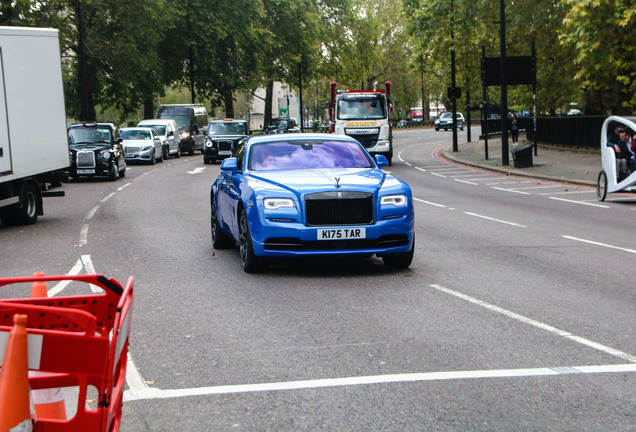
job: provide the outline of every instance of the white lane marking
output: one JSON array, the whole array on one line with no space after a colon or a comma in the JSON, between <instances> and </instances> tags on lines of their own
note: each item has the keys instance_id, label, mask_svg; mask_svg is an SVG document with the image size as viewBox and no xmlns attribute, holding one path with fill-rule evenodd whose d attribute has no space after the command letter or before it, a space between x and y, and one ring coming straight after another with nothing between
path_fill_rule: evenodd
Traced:
<instances>
[{"instance_id":1,"label":"white lane marking","mask_svg":"<svg viewBox=\"0 0 636 432\"><path fill-rule=\"evenodd\" d=\"M207 168L205 167L196 167L195 169L191 171L186 171L190 174L198 174L202 172Z\"/></svg>"},{"instance_id":2,"label":"white lane marking","mask_svg":"<svg viewBox=\"0 0 636 432\"><path fill-rule=\"evenodd\" d=\"M82 225L80 233L79 246L83 246L87 244L87 240L89 225L90 224L86 223Z\"/></svg>"},{"instance_id":3,"label":"white lane marking","mask_svg":"<svg viewBox=\"0 0 636 432\"><path fill-rule=\"evenodd\" d=\"M92 219L96 212L99 208L99 205L93 207L89 212L86 217L87 221L88 220Z\"/></svg>"},{"instance_id":4,"label":"white lane marking","mask_svg":"<svg viewBox=\"0 0 636 432\"><path fill-rule=\"evenodd\" d=\"M527 226L522 225L511 222L498 219L482 215L477 214L470 212L463 212L467 215L469 215L481 218L488 220L505 224L519 227L526 228Z\"/></svg>"},{"instance_id":5,"label":"white lane marking","mask_svg":"<svg viewBox=\"0 0 636 432\"><path fill-rule=\"evenodd\" d=\"M485 184L490 186L495 185L515 184L524 184L533 183L530 181L520 181L516 180L518 181L513 181L503 182L501 181Z\"/></svg>"},{"instance_id":6,"label":"white lane marking","mask_svg":"<svg viewBox=\"0 0 636 432\"><path fill-rule=\"evenodd\" d=\"M446 208L446 206L441 204L431 202L416 198L413 198L415 201L431 205L439 207Z\"/></svg>"},{"instance_id":7,"label":"white lane marking","mask_svg":"<svg viewBox=\"0 0 636 432\"><path fill-rule=\"evenodd\" d=\"M434 172L431 172L431 174L439 177L446 178L447 176Z\"/></svg>"},{"instance_id":8,"label":"white lane marking","mask_svg":"<svg viewBox=\"0 0 636 432\"><path fill-rule=\"evenodd\" d=\"M544 185L542 186L531 186L516 188L511 188L509 189L522 190L537 189L556 188L561 188L564 186L560 185Z\"/></svg>"},{"instance_id":9,"label":"white lane marking","mask_svg":"<svg viewBox=\"0 0 636 432\"><path fill-rule=\"evenodd\" d=\"M115 192L111 193L105 197L101 200L100 199L100 203L103 203L110 199L111 197L115 196Z\"/></svg>"},{"instance_id":10,"label":"white lane marking","mask_svg":"<svg viewBox=\"0 0 636 432\"><path fill-rule=\"evenodd\" d=\"M508 188L494 187L492 188L494 189L509 192L511 192L521 194L530 195L530 193L517 190Z\"/></svg>"},{"instance_id":11,"label":"white lane marking","mask_svg":"<svg viewBox=\"0 0 636 432\"><path fill-rule=\"evenodd\" d=\"M561 237L568 239L581 242L603 247L620 250L622 251L636 254L636 250L620 247L607 244L594 241L590 240L583 239L566 235L564 235Z\"/></svg>"},{"instance_id":12,"label":"white lane marking","mask_svg":"<svg viewBox=\"0 0 636 432\"><path fill-rule=\"evenodd\" d=\"M427 170L423 168L419 167L415 167L415 169L425 172L427 172Z\"/></svg>"},{"instance_id":13,"label":"white lane marking","mask_svg":"<svg viewBox=\"0 0 636 432\"><path fill-rule=\"evenodd\" d=\"M253 384L231 385L165 390L154 388L125 390L123 398L123 402L146 399L158 399L239 393L309 389L361 385L407 383L430 381L457 380L463 379L508 378L550 376L569 374L629 373L636 372L636 364L573 366L516 369L432 372L424 373L393 374L336 378Z\"/></svg>"},{"instance_id":14,"label":"white lane marking","mask_svg":"<svg viewBox=\"0 0 636 432\"><path fill-rule=\"evenodd\" d=\"M555 200L572 203L590 206L604 208L609 208L609 206L598 204L589 203L581 201L570 200L562 198L554 197L550 196L549 199Z\"/></svg>"},{"instance_id":15,"label":"white lane marking","mask_svg":"<svg viewBox=\"0 0 636 432\"><path fill-rule=\"evenodd\" d=\"M471 185L478 185L477 183L471 182L469 181L456 178L454 178L455 181Z\"/></svg>"},{"instance_id":16,"label":"white lane marking","mask_svg":"<svg viewBox=\"0 0 636 432\"><path fill-rule=\"evenodd\" d=\"M142 377L135 365L131 356L128 352L128 357L126 369L126 381L128 388L132 391L143 391L149 388L146 382Z\"/></svg>"},{"instance_id":17,"label":"white lane marking","mask_svg":"<svg viewBox=\"0 0 636 432\"><path fill-rule=\"evenodd\" d=\"M549 325L518 314L464 294L438 285L431 285L431 287L443 292L454 296L487 309L504 315L510 318L546 331L600 351L636 364L636 356L612 348L573 334L569 332L553 327Z\"/></svg>"},{"instance_id":18,"label":"white lane marking","mask_svg":"<svg viewBox=\"0 0 636 432\"><path fill-rule=\"evenodd\" d=\"M131 185L131 183L127 183L116 190L121 191Z\"/></svg>"},{"instance_id":19,"label":"white lane marking","mask_svg":"<svg viewBox=\"0 0 636 432\"><path fill-rule=\"evenodd\" d=\"M52 297L58 294L65 289L67 285L72 281L69 280L65 280L57 283L54 287L47 291L48 297ZM68 275L75 275L79 274L83 267L83 264L81 260L82 259L78 259L75 264L67 274Z\"/></svg>"},{"instance_id":20,"label":"white lane marking","mask_svg":"<svg viewBox=\"0 0 636 432\"><path fill-rule=\"evenodd\" d=\"M591 194L596 192L589 190L575 190L573 191L553 192L540 193L537 195L560 195L579 194Z\"/></svg>"}]
</instances>

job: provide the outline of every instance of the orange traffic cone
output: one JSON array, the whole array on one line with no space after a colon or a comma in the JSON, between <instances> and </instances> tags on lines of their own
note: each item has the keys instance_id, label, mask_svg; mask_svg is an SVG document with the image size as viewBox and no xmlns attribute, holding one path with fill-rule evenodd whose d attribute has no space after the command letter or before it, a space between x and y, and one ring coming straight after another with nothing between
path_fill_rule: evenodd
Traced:
<instances>
[{"instance_id":1,"label":"orange traffic cone","mask_svg":"<svg viewBox=\"0 0 636 432\"><path fill-rule=\"evenodd\" d=\"M49 388L47 389L40 389L32 390L32 396L37 418L56 419L67 420L65 403L63 393L61 388ZM35 281L32 283L31 294L31 298L42 297L48 297L47 285L45 281ZM38 371L30 371L28 375L33 376L43 373ZM32 276L44 276L44 272L35 272Z\"/></svg>"},{"instance_id":2,"label":"orange traffic cone","mask_svg":"<svg viewBox=\"0 0 636 432\"><path fill-rule=\"evenodd\" d=\"M36 281L32 283L31 292L31 298L42 297L48 297L48 293L47 289L46 282L42 281ZM44 276L44 272L36 272L32 275L35 277Z\"/></svg>"},{"instance_id":3,"label":"orange traffic cone","mask_svg":"<svg viewBox=\"0 0 636 432\"><path fill-rule=\"evenodd\" d=\"M27 333L26 329L27 315L16 315L14 317L14 325L10 333L0 376L0 431L11 431L16 430L30 432L33 428L33 423L31 416L28 370Z\"/></svg>"}]
</instances>

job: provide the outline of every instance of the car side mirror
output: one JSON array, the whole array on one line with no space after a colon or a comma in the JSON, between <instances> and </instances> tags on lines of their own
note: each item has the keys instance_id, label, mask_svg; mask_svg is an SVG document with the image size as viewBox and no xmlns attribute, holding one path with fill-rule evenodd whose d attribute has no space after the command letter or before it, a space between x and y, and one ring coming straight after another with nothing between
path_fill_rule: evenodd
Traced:
<instances>
[{"instance_id":1,"label":"car side mirror","mask_svg":"<svg viewBox=\"0 0 636 432\"><path fill-rule=\"evenodd\" d=\"M230 171L233 173L231 174L236 174L237 168L237 159L233 157L229 158L227 158L222 161L220 168L223 171Z\"/></svg>"},{"instance_id":2,"label":"car side mirror","mask_svg":"<svg viewBox=\"0 0 636 432\"><path fill-rule=\"evenodd\" d=\"M383 155L375 155L375 160L378 165L378 166L382 167L390 165L389 164L387 158Z\"/></svg>"},{"instance_id":3,"label":"car side mirror","mask_svg":"<svg viewBox=\"0 0 636 432\"><path fill-rule=\"evenodd\" d=\"M174 136L174 132L173 131L169 131L167 136L170 137L170 136Z\"/></svg>"},{"instance_id":4,"label":"car side mirror","mask_svg":"<svg viewBox=\"0 0 636 432\"><path fill-rule=\"evenodd\" d=\"M123 138L119 138L116 140L116 144L121 144L123 142Z\"/></svg>"}]
</instances>

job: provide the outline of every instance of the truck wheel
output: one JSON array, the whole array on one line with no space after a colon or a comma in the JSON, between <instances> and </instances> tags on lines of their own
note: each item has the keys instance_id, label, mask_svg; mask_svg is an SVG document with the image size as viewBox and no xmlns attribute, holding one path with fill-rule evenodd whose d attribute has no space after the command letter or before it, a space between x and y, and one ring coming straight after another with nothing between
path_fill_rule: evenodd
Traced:
<instances>
[{"instance_id":1,"label":"truck wheel","mask_svg":"<svg viewBox=\"0 0 636 432\"><path fill-rule=\"evenodd\" d=\"M0 214L0 220L6 225L28 225L36 223L38 216L41 212L42 201L41 200L41 196L37 187L33 182L29 182L23 185L20 195L20 202L21 208L4 209Z\"/></svg>"}]
</instances>

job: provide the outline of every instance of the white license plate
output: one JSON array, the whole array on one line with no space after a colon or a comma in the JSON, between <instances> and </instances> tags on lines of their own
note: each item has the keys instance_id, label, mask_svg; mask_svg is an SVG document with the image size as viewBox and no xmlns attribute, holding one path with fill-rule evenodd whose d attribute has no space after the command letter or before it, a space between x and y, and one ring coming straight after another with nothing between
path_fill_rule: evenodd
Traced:
<instances>
[{"instance_id":1,"label":"white license plate","mask_svg":"<svg viewBox=\"0 0 636 432\"><path fill-rule=\"evenodd\" d=\"M77 174L95 174L95 169L77 169Z\"/></svg>"},{"instance_id":2,"label":"white license plate","mask_svg":"<svg viewBox=\"0 0 636 432\"><path fill-rule=\"evenodd\" d=\"M227 155L231 155L233 153L230 151L220 151L217 153L221 156Z\"/></svg>"},{"instance_id":3,"label":"white license plate","mask_svg":"<svg viewBox=\"0 0 636 432\"><path fill-rule=\"evenodd\" d=\"M350 239L362 239L366 238L366 228L351 228L347 229L317 229L317 240L327 240Z\"/></svg>"}]
</instances>

